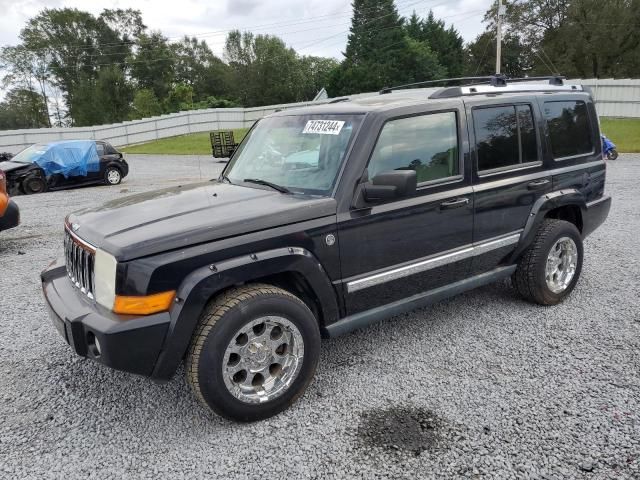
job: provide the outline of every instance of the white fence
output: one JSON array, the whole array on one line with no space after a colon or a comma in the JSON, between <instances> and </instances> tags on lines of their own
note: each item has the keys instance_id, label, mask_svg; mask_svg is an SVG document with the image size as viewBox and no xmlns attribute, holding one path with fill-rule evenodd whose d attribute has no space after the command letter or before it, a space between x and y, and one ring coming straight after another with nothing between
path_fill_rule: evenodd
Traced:
<instances>
[{"instance_id":1,"label":"white fence","mask_svg":"<svg viewBox=\"0 0 640 480\"><path fill-rule=\"evenodd\" d=\"M29 129L22 130L0 131L0 152L6 151L14 153L31 144L60 140L77 139L102 139L119 146L141 143L172 136L223 129L250 127L256 120L281 109L326 103L328 99L322 101L249 108L208 109L182 112L115 124L87 127ZM580 83L591 88L596 101L597 109L600 116L615 117L629 117L640 118L640 80L620 79L582 79L569 81L573 83ZM358 97L374 95L378 93L357 94Z\"/></svg>"}]
</instances>

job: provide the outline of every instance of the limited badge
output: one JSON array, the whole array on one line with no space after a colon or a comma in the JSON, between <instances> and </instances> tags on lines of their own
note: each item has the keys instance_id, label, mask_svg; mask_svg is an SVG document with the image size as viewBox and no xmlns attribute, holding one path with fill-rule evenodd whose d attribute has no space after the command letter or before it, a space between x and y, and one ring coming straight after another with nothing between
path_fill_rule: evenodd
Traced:
<instances>
[{"instance_id":1,"label":"limited badge","mask_svg":"<svg viewBox=\"0 0 640 480\"><path fill-rule=\"evenodd\" d=\"M327 235L325 240L327 245L330 246L334 245L336 240L334 235L332 234L328 234L330 235Z\"/></svg>"}]
</instances>

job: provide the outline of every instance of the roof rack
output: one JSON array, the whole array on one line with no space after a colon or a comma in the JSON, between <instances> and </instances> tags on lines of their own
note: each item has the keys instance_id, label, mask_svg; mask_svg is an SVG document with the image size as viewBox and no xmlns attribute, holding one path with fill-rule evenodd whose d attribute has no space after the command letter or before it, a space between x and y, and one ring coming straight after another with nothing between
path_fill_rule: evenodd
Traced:
<instances>
[{"instance_id":1,"label":"roof rack","mask_svg":"<svg viewBox=\"0 0 640 480\"><path fill-rule=\"evenodd\" d=\"M385 87L378 93L383 94L390 94L393 90L413 87L460 82L467 82L467 84L453 87L446 87L439 90L430 95L430 99L458 97L468 95L525 92L584 91L581 85L564 85L565 77L559 75L515 78L509 78L503 75L480 77L460 77L418 82L391 87ZM546 84L530 82L546 81ZM525 85L511 85L514 83Z\"/></svg>"},{"instance_id":2,"label":"roof rack","mask_svg":"<svg viewBox=\"0 0 640 480\"><path fill-rule=\"evenodd\" d=\"M493 81L498 82L503 77L499 76L473 76L471 77L458 77L424 81L406 84L390 87L385 87L380 90L378 94L386 94L390 93L394 90L427 85L435 85L444 83L463 82L467 82L469 81L477 83L489 83Z\"/></svg>"}]
</instances>

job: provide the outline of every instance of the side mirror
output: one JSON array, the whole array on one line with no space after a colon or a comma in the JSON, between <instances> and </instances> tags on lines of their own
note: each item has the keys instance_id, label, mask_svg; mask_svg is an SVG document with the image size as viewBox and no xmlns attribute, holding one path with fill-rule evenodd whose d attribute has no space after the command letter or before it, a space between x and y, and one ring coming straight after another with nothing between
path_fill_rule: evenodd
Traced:
<instances>
[{"instance_id":1,"label":"side mirror","mask_svg":"<svg viewBox=\"0 0 640 480\"><path fill-rule=\"evenodd\" d=\"M416 192L417 186L417 175L415 170L395 170L394 171L384 172L377 175L369 182L361 184L360 190L353 205L357 208L364 208L367 203L374 203L379 202L412 196Z\"/></svg>"}]
</instances>

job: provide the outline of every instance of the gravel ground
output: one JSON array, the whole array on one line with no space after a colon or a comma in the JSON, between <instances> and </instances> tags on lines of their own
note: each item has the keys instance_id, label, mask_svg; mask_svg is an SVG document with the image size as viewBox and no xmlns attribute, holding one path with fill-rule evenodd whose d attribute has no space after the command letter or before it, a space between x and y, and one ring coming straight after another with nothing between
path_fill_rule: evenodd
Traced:
<instances>
[{"instance_id":1,"label":"gravel ground","mask_svg":"<svg viewBox=\"0 0 640 480\"><path fill-rule=\"evenodd\" d=\"M640 479L640 257L638 251L640 232L640 155L625 155L608 165L608 191L615 198L609 220L586 241L586 258L581 281L569 299L559 306L547 308L527 304L517 298L506 282L492 285L323 344L320 364L315 381L301 400L289 410L270 420L248 425L229 423L207 412L193 399L181 370L169 384L157 385L146 379L110 370L74 354L58 335L46 315L37 273L62 253L62 219L67 212L126 194L211 176L221 167L208 157L169 158L129 156L133 174L119 187L96 187L17 198L23 214L23 226L0 234L0 478L197 478L205 476L223 478L439 478Z\"/></svg>"}]
</instances>

